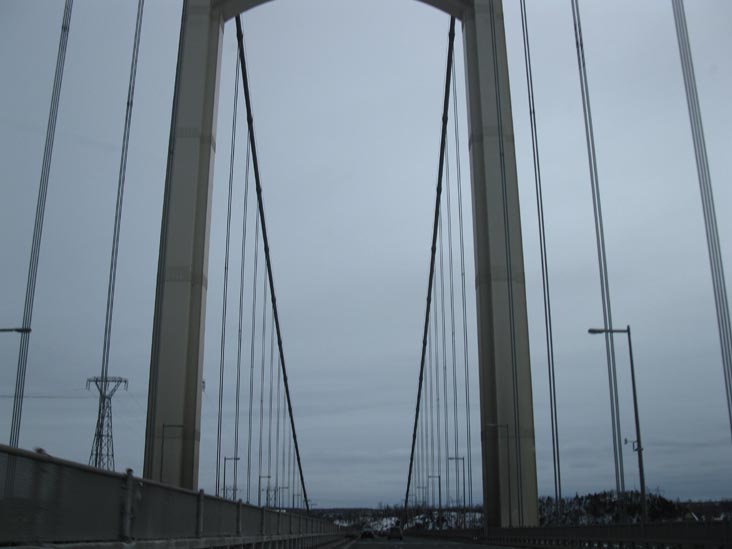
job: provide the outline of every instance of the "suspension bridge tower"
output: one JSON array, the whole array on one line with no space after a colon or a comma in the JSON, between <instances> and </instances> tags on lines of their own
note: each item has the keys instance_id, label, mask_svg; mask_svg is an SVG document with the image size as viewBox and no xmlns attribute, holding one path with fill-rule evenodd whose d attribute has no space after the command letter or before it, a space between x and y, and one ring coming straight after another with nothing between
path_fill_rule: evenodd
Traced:
<instances>
[{"instance_id":1,"label":"suspension bridge tower","mask_svg":"<svg viewBox=\"0 0 732 549\"><path fill-rule=\"evenodd\" d=\"M473 219L481 415L481 434L484 508L488 526L530 526L538 523L537 489L533 410L522 240L507 53L501 0L422 0L461 20L465 61ZM268 0L185 0L183 6L164 197L151 356L144 470L145 477L197 490L200 435L201 395L213 171L216 141L217 98L225 21ZM166 427L175 425L175 440L166 440Z\"/></svg>"}]
</instances>

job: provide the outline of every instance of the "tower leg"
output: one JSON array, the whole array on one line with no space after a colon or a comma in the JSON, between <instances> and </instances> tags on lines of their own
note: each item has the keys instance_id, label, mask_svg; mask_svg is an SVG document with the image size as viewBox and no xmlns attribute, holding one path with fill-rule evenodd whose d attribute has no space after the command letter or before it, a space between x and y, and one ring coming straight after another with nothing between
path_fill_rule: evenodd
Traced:
<instances>
[{"instance_id":1,"label":"tower leg","mask_svg":"<svg viewBox=\"0 0 732 549\"><path fill-rule=\"evenodd\" d=\"M516 164L502 4L499 0L475 0L463 16L463 29L467 88L476 279L484 506L486 521L489 526L534 525L538 523L533 411L523 257Z\"/></svg>"},{"instance_id":2,"label":"tower leg","mask_svg":"<svg viewBox=\"0 0 732 549\"><path fill-rule=\"evenodd\" d=\"M223 29L223 20L210 0L185 0L183 8L163 209L151 356L144 470L145 477L195 490L198 482L202 364L207 281L208 248L217 109L217 97Z\"/></svg>"}]
</instances>

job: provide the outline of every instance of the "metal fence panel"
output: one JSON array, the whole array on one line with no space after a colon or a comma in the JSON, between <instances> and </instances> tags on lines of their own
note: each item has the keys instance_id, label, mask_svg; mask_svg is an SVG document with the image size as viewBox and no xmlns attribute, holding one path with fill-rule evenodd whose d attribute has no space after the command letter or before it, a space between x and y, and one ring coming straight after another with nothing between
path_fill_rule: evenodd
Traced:
<instances>
[{"instance_id":1,"label":"metal fence panel","mask_svg":"<svg viewBox=\"0 0 732 549\"><path fill-rule=\"evenodd\" d=\"M61 542L97 540L118 537L120 529L120 490L124 481L124 476L97 472L82 466L78 468L62 465L43 458L33 459L27 456L2 453L0 457L0 495L0 542L36 541L50 539Z\"/></svg>"},{"instance_id":2,"label":"metal fence panel","mask_svg":"<svg viewBox=\"0 0 732 549\"><path fill-rule=\"evenodd\" d=\"M197 494L150 482L141 481L135 478L134 486L133 503L132 538L137 539L155 539L195 537L197 521Z\"/></svg>"},{"instance_id":3,"label":"metal fence panel","mask_svg":"<svg viewBox=\"0 0 732 549\"><path fill-rule=\"evenodd\" d=\"M203 513L203 535L214 535L218 536L223 535L236 535L237 527L237 503L214 497L208 496L204 498Z\"/></svg>"},{"instance_id":4,"label":"metal fence panel","mask_svg":"<svg viewBox=\"0 0 732 549\"><path fill-rule=\"evenodd\" d=\"M39 454L0 445L0 545L21 543L106 542L137 540L178 540L202 537L281 535L336 531L330 523L291 511L264 509L133 477L95 469L87 466Z\"/></svg>"}]
</instances>

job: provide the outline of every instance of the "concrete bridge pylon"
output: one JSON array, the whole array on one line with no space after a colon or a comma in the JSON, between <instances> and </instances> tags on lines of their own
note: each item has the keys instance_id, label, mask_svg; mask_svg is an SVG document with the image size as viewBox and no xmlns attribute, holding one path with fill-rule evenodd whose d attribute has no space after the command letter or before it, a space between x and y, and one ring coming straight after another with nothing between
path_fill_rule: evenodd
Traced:
<instances>
[{"instance_id":1,"label":"concrete bridge pylon","mask_svg":"<svg viewBox=\"0 0 732 549\"><path fill-rule=\"evenodd\" d=\"M502 5L501 0L422 0L462 20L465 57L476 281L483 487L486 521L489 526L534 525L538 523L534 425L521 227L508 68ZM183 6L164 197L152 343L144 469L144 477L195 490L198 484L201 396L209 237L218 94L224 23L236 15L268 0L185 0Z\"/></svg>"}]
</instances>

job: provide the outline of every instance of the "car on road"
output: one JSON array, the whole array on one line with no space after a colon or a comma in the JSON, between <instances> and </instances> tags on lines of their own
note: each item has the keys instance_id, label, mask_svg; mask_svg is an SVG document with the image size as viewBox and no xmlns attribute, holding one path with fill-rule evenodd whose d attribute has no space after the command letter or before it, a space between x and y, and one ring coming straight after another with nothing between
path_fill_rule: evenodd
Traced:
<instances>
[{"instance_id":1,"label":"car on road","mask_svg":"<svg viewBox=\"0 0 732 549\"><path fill-rule=\"evenodd\" d=\"M403 540L403 534L401 528L398 526L394 526L389 529L389 530L387 534L387 538L388 540L395 539Z\"/></svg>"},{"instance_id":2,"label":"car on road","mask_svg":"<svg viewBox=\"0 0 732 549\"><path fill-rule=\"evenodd\" d=\"M371 539L375 538L375 535L373 531L369 528L364 528L361 533L360 537L363 539Z\"/></svg>"}]
</instances>

